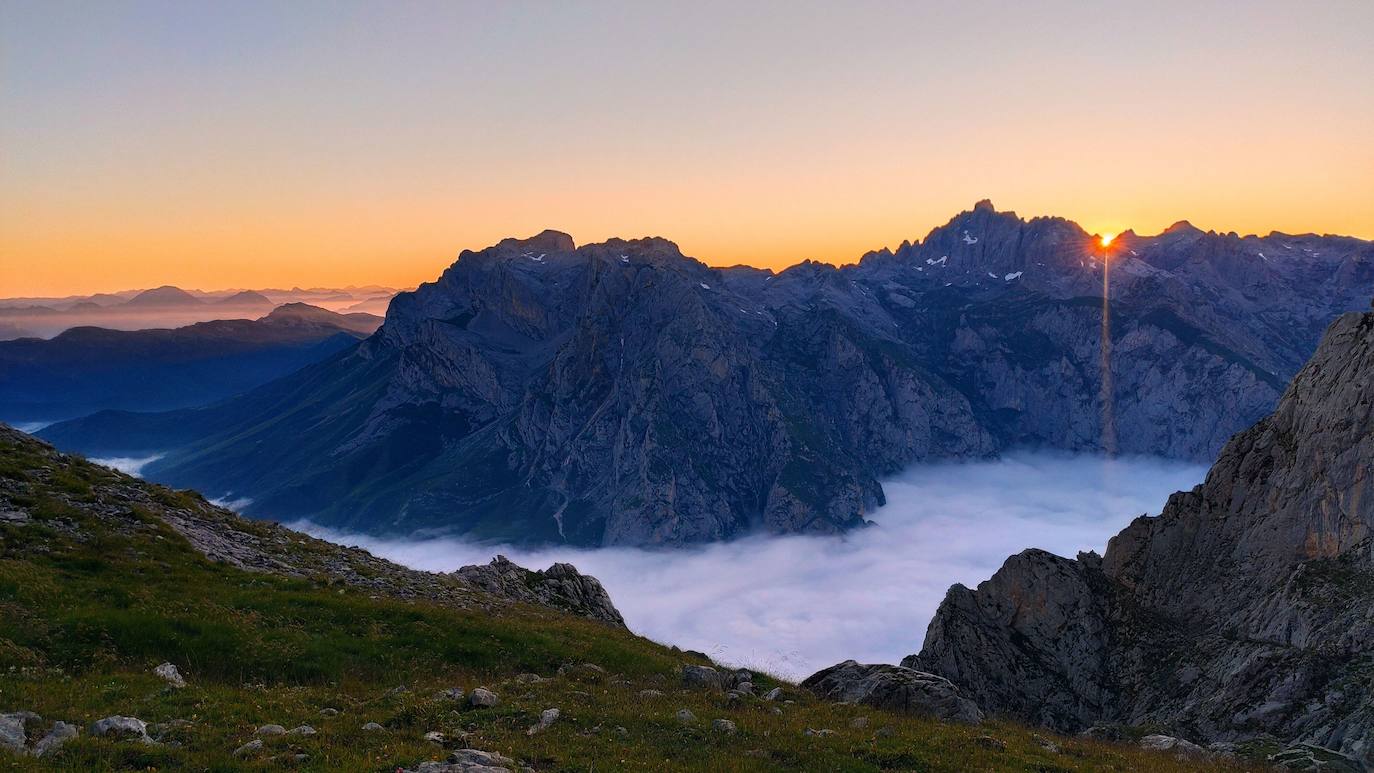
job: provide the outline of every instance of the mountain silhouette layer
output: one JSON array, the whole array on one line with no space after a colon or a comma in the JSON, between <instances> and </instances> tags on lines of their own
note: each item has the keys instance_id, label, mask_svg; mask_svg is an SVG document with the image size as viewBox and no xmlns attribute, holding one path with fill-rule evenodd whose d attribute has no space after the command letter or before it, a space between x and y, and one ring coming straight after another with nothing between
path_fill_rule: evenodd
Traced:
<instances>
[{"instance_id":1,"label":"mountain silhouette layer","mask_svg":"<svg viewBox=\"0 0 1374 773\"><path fill-rule=\"evenodd\" d=\"M104 413L44 431L59 446L84 452L164 452L145 472L155 480L253 498L248 512L373 532L451 531L479 538L592 545L669 545L731 538L748 532L832 533L859 526L884 500L880 480L917 461L989 457L1014 446L1211 460L1227 438L1267 414L1336 314L1365 306L1374 282L1374 246L1346 237L1273 234L1261 237L1203 232L1183 222L1154 237L1123 233L1108 246L1061 217L1024 219L981 202L922 239L842 267L806 261L784 271L709 267L660 237L576 246L569 235L551 231L463 254L436 281L395 297L381 330L355 348L210 409L154 415ZM1104 266L1109 271L1110 315L1104 326Z\"/></svg>"}]
</instances>

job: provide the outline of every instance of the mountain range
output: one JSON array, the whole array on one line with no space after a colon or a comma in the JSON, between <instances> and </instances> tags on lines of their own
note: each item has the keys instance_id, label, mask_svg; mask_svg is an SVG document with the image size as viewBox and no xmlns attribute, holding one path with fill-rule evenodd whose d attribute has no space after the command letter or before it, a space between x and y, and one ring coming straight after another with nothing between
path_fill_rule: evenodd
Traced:
<instances>
[{"instance_id":1,"label":"mountain range","mask_svg":"<svg viewBox=\"0 0 1374 773\"><path fill-rule=\"evenodd\" d=\"M205 292L164 285L157 288L82 296L14 298L0 299L0 341L26 337L50 337L71 327L92 326L123 330L178 327L213 320L260 317L278 306L290 303L304 303L344 313L382 314L396 290L379 286L335 288L232 290Z\"/></svg>"},{"instance_id":2,"label":"mountain range","mask_svg":"<svg viewBox=\"0 0 1374 773\"><path fill-rule=\"evenodd\" d=\"M46 429L43 436L63 448L92 453L164 452L144 473L159 481L253 498L251 511L373 533L443 530L479 538L592 545L669 545L730 538L758 530L780 533L832 533L860 526L884 500L880 480L917 461L987 457L1017 446L1211 460L1228 438L1268 414L1333 317L1366 306L1374 280L1374 244L1342 236L1219 234L1180 223L1155 236L1123 233L1108 245L1062 217L1024 219L982 201L915 243L868 254L851 266L804 262L779 273L748 267L710 268L660 237L577 246L554 230L462 255L439 279L395 298L379 331L355 347L235 398L208 407L157 414L106 412Z\"/></svg>"},{"instance_id":3,"label":"mountain range","mask_svg":"<svg viewBox=\"0 0 1374 773\"><path fill-rule=\"evenodd\" d=\"M249 390L356 344L379 326L382 318L366 314L339 314L304 304L284 304L257 320L216 320L174 329L123 331L92 327L71 328L53 338L0 341L0 418L15 422L48 422L86 415L103 409L162 410L206 404Z\"/></svg>"}]
</instances>

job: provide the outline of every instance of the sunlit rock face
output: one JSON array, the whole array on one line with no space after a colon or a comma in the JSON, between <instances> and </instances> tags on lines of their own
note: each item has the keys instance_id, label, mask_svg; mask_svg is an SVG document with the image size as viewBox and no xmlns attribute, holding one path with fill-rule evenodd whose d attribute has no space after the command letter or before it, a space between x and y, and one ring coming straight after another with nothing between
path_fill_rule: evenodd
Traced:
<instances>
[{"instance_id":1,"label":"sunlit rock face","mask_svg":"<svg viewBox=\"0 0 1374 773\"><path fill-rule=\"evenodd\" d=\"M1374 761L1374 704L1369 699L1371 662L1374 658L1374 381L1374 313L1339 317L1308 365L1297 375L1273 414L1230 439L1202 485L1171 497L1159 518L1140 517L1113 539L1103 557L1085 553L1074 561L1031 550L1013 557L977 590L954 586L932 621L921 653L902 662L947 677L986 710L1074 731L1104 721L1174 727L1192 738L1237 740L1266 735L1339 749L1368 763Z\"/></svg>"},{"instance_id":2,"label":"sunlit rock face","mask_svg":"<svg viewBox=\"0 0 1374 773\"><path fill-rule=\"evenodd\" d=\"M1024 221L983 201L922 241L842 267L806 262L778 274L746 267L712 269L658 238L575 246L569 236L552 231L463 254L437 281L395 297L381 331L351 352L209 411L173 417L111 417L50 428L45 436L75 449L108 453L110 440L170 452L145 472L155 479L253 498L252 512L382 533L438 528L480 537L585 544L677 544L725 539L749 532L832 533L855 527L884 499L879 480L919 461L985 457L1017 445L1091 452L1102 448L1101 267L1112 264L1113 406L1120 452L1210 460L1228 436L1263 416L1337 311L1367 302L1347 288L1374 284L1374 261L1367 241L1319 237L1243 239L1179 227L1156 238L1120 234L1108 250L1070 221L1046 218Z\"/></svg>"}]
</instances>

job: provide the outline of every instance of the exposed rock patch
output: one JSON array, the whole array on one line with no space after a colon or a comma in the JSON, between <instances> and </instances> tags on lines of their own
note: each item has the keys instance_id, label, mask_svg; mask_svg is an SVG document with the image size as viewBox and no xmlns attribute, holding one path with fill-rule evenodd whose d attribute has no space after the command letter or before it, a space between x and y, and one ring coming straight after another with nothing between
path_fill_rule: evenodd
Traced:
<instances>
[{"instance_id":1,"label":"exposed rock patch","mask_svg":"<svg viewBox=\"0 0 1374 773\"><path fill-rule=\"evenodd\" d=\"M801 683L801 687L825 699L866 705L902 713L930 716L938 719L976 724L982 721L983 713L973 701L963 697L950 681L942 677L898 666L875 664L866 665L850 660L813 674Z\"/></svg>"},{"instance_id":2,"label":"exposed rock patch","mask_svg":"<svg viewBox=\"0 0 1374 773\"><path fill-rule=\"evenodd\" d=\"M622 626L625 622L601 584L596 578L581 574L572 564L556 563L546 570L532 571L516 565L504 556L498 556L485 566L464 566L453 573L470 584L499 596L561 609L582 616Z\"/></svg>"}]
</instances>

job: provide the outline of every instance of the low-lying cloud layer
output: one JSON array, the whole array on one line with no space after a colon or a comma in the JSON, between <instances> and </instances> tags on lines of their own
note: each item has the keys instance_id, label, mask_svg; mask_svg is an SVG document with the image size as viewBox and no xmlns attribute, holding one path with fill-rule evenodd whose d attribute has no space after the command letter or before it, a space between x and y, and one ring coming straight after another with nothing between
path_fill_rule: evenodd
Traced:
<instances>
[{"instance_id":1,"label":"low-lying cloud layer","mask_svg":"<svg viewBox=\"0 0 1374 773\"><path fill-rule=\"evenodd\" d=\"M1159 512L1168 494L1201 482L1205 467L1152 459L1118 459L1023 454L988 463L921 465L885 484L889 504L871 515L876 526L842 537L757 537L678 551L552 548L533 550L474 544L455 539L399 540L343 534L307 525L304 530L337 542L358 545L410 567L445 572L466 564L485 563L497 552L537 569L564 560L601 579L632 629L655 640L706 652L718 660L796 678L845 659L893 663L920 648L929 619L951 583L974 585L990 576L1008 556L1031 546L1070 556L1086 548L1102 552L1109 537L1138 515Z\"/></svg>"}]
</instances>

